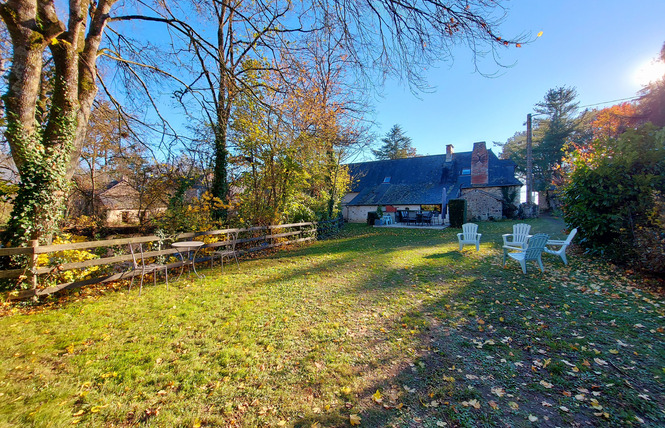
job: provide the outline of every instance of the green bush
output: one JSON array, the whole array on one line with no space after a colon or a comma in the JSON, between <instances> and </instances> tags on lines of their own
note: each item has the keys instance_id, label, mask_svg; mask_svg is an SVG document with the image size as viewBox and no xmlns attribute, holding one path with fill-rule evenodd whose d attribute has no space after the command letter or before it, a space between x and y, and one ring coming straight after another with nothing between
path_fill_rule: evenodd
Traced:
<instances>
[{"instance_id":1,"label":"green bush","mask_svg":"<svg viewBox=\"0 0 665 428\"><path fill-rule=\"evenodd\" d=\"M467 201L464 199L451 199L448 203L450 226L456 228L461 228L466 221L467 213Z\"/></svg>"},{"instance_id":2,"label":"green bush","mask_svg":"<svg viewBox=\"0 0 665 428\"><path fill-rule=\"evenodd\" d=\"M580 235L579 243L590 252L617 262L634 263L637 268L660 273L665 272L665 264L662 243L665 238L664 222L658 214L663 207L661 192L665 191L665 131L656 131L652 126L648 125L639 129L626 132L617 139L606 142L613 156L600 157L593 162L577 164L563 193L564 220L571 227L577 227Z\"/></svg>"},{"instance_id":3,"label":"green bush","mask_svg":"<svg viewBox=\"0 0 665 428\"><path fill-rule=\"evenodd\" d=\"M376 223L374 222L380 218L376 212L368 212L367 215L367 225L373 226Z\"/></svg>"}]
</instances>

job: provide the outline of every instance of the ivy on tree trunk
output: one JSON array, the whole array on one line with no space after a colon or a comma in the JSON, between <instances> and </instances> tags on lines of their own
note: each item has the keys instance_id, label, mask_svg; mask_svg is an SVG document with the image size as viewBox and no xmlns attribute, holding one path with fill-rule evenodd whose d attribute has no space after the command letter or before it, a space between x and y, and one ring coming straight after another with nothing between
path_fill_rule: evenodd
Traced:
<instances>
[{"instance_id":1,"label":"ivy on tree trunk","mask_svg":"<svg viewBox=\"0 0 665 428\"><path fill-rule=\"evenodd\" d=\"M26 245L30 239L49 241L56 230L63 211L66 192L86 131L92 103L96 95L96 58L111 6L117 0L101 0L94 4L87 0L69 2L68 18L66 22L61 21L57 14L54 0L10 0L0 5L0 15L10 33L13 55L8 80L7 92L4 97L7 125L5 135L20 176L20 183L12 214L3 240L10 245ZM50 100L50 104L38 103L43 83L42 75L47 49L54 64ZM48 111L38 111L38 105L47 107ZM37 116L45 117L45 122L38 121Z\"/></svg>"}]
</instances>

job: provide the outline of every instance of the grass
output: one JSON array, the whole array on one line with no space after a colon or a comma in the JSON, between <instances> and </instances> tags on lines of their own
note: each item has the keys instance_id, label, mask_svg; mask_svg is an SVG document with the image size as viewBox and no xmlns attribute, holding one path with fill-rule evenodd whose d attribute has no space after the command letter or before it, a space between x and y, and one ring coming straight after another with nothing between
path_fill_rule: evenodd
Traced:
<instances>
[{"instance_id":1,"label":"grass","mask_svg":"<svg viewBox=\"0 0 665 428\"><path fill-rule=\"evenodd\" d=\"M206 279L181 279L166 290L164 284L127 293L125 287L70 295L62 301L27 307L4 305L0 325L3 335L0 362L0 426L348 426L357 414L361 426L480 426L665 425L664 300L639 287L639 278L628 277L615 267L572 253L569 267L546 255L544 275L532 264L524 276L516 262L501 268L501 234L511 230L512 222L480 223L483 238L480 253L468 245L460 254L454 230L382 229L350 224L339 239L321 242L226 266L224 272L202 269ZM561 222L552 219L533 220L532 230L564 238Z\"/></svg>"}]
</instances>

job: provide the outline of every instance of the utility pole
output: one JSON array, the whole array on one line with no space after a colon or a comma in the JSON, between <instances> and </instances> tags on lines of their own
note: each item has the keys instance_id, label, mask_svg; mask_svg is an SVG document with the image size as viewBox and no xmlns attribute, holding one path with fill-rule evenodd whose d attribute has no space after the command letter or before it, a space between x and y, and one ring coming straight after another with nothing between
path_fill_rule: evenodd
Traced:
<instances>
[{"instance_id":1,"label":"utility pole","mask_svg":"<svg viewBox=\"0 0 665 428\"><path fill-rule=\"evenodd\" d=\"M532 171L533 167L532 152L532 116L529 112L527 115L527 125L526 158L526 188L527 204L531 205L533 201L532 196Z\"/></svg>"}]
</instances>

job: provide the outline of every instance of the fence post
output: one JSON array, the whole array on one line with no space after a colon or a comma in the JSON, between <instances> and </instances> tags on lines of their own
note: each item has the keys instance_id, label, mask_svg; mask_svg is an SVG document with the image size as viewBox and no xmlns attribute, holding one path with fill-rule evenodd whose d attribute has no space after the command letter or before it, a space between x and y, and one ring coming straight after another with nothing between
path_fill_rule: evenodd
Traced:
<instances>
[{"instance_id":1,"label":"fence post","mask_svg":"<svg viewBox=\"0 0 665 428\"><path fill-rule=\"evenodd\" d=\"M32 289L36 289L38 284L38 278L36 272L37 267L38 255L36 254L36 250L39 245L39 240L30 240L30 246L32 250L30 256L28 263L29 263L29 268L31 279L32 285Z\"/></svg>"}]
</instances>

